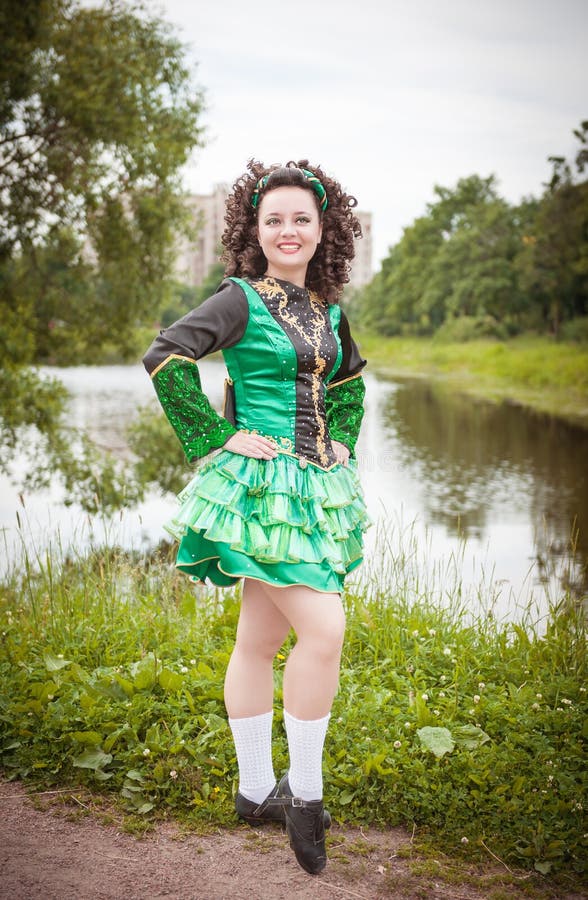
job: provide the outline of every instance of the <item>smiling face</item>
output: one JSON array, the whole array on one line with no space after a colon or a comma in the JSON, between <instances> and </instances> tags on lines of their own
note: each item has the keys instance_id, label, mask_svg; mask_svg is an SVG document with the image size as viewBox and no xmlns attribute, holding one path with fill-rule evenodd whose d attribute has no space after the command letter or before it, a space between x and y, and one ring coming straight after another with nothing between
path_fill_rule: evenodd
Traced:
<instances>
[{"instance_id":1,"label":"smiling face","mask_svg":"<svg viewBox=\"0 0 588 900\"><path fill-rule=\"evenodd\" d=\"M302 287L304 286L308 264L313 256L322 234L322 229L317 204L312 190L291 186L284 186L268 191L263 197L259 205L258 220L258 241L267 260L266 275L289 281Z\"/></svg>"}]
</instances>

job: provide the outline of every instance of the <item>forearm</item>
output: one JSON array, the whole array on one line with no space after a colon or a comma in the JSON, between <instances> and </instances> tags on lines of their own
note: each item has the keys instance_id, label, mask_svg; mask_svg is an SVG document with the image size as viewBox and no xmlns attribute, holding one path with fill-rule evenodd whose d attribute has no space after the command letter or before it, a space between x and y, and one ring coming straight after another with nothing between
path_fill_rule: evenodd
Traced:
<instances>
[{"instance_id":1,"label":"forearm","mask_svg":"<svg viewBox=\"0 0 588 900\"><path fill-rule=\"evenodd\" d=\"M331 438L345 445L353 457L364 413L365 384L360 374L328 387L325 400L327 422Z\"/></svg>"},{"instance_id":2,"label":"forearm","mask_svg":"<svg viewBox=\"0 0 588 900\"><path fill-rule=\"evenodd\" d=\"M171 357L153 373L152 380L159 400L168 419L181 443L187 458L191 462L224 445L228 438L237 431L234 426L215 411L201 388L199 370L195 362L181 358Z\"/></svg>"}]
</instances>

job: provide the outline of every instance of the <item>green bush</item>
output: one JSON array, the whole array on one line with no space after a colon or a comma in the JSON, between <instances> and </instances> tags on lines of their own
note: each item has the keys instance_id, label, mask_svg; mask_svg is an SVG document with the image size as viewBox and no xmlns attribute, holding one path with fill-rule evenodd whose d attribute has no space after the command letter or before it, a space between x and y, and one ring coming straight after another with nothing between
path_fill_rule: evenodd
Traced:
<instances>
[{"instance_id":1,"label":"green bush","mask_svg":"<svg viewBox=\"0 0 588 900\"><path fill-rule=\"evenodd\" d=\"M462 315L457 317L447 319L435 333L434 340L442 342L465 342L489 337L503 340L509 337L508 328L489 315L481 316L470 316Z\"/></svg>"},{"instance_id":2,"label":"green bush","mask_svg":"<svg viewBox=\"0 0 588 900\"><path fill-rule=\"evenodd\" d=\"M562 324L560 331L560 338L565 341L572 341L580 343L588 343L588 316L574 318Z\"/></svg>"}]
</instances>

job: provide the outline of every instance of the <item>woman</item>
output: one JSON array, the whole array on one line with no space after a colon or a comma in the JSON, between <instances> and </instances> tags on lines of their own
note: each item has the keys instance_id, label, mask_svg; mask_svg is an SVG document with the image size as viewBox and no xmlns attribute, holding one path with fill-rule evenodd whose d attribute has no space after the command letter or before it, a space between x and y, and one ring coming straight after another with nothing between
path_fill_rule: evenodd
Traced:
<instances>
[{"instance_id":1,"label":"woman","mask_svg":"<svg viewBox=\"0 0 588 900\"><path fill-rule=\"evenodd\" d=\"M254 826L271 820L284 822L299 865L316 875L326 866L325 827L331 822L322 800L322 751L332 703L337 687L345 621L341 595L345 575L362 561L362 533L368 524L353 456L363 412L364 384L360 374L365 363L350 335L347 319L337 304L361 228L351 209L357 204L336 181L306 161L267 168L252 159L228 198L223 242L226 277L215 295L159 335L143 358L163 407L191 462L215 451L180 495L180 509L166 528L180 541L176 565L197 580L227 587L244 578L236 640L225 678L225 701L237 754L240 781L235 806L240 817ZM285 665L283 684L284 716L290 759L289 771L277 785L272 762L273 660L292 627L298 639ZM234 420L217 415L202 392L196 360L222 349L235 408Z\"/></svg>"}]
</instances>

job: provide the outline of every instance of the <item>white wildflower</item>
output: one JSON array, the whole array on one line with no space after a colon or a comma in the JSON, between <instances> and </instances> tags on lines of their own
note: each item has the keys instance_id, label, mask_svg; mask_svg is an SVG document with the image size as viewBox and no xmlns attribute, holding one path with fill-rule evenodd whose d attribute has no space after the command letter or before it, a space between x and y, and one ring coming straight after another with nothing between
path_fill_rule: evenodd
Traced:
<instances>
[{"instance_id":1,"label":"white wildflower","mask_svg":"<svg viewBox=\"0 0 588 900\"><path fill-rule=\"evenodd\" d=\"M444 698L446 695L444 691L440 691L439 693L439 697Z\"/></svg>"},{"instance_id":2,"label":"white wildflower","mask_svg":"<svg viewBox=\"0 0 588 900\"><path fill-rule=\"evenodd\" d=\"M481 699L480 695L475 694L473 698L473 701L475 704L479 703Z\"/></svg>"},{"instance_id":3,"label":"white wildflower","mask_svg":"<svg viewBox=\"0 0 588 900\"><path fill-rule=\"evenodd\" d=\"M416 629L412 632L412 636L415 637L419 637L419 633L418 629Z\"/></svg>"},{"instance_id":4,"label":"white wildflower","mask_svg":"<svg viewBox=\"0 0 588 900\"><path fill-rule=\"evenodd\" d=\"M190 661L190 665L194 666L195 664L196 666L196 661L195 659L191 659Z\"/></svg>"},{"instance_id":5,"label":"white wildflower","mask_svg":"<svg viewBox=\"0 0 588 900\"><path fill-rule=\"evenodd\" d=\"M451 650L449 647L445 647L443 651L443 654L446 656L450 656L452 651Z\"/></svg>"},{"instance_id":6,"label":"white wildflower","mask_svg":"<svg viewBox=\"0 0 588 900\"><path fill-rule=\"evenodd\" d=\"M422 695L422 699L423 701L427 701L429 700L429 696L427 693L423 693Z\"/></svg>"},{"instance_id":7,"label":"white wildflower","mask_svg":"<svg viewBox=\"0 0 588 900\"><path fill-rule=\"evenodd\" d=\"M478 687L480 691L482 691L484 690L486 686L484 682L479 682Z\"/></svg>"},{"instance_id":8,"label":"white wildflower","mask_svg":"<svg viewBox=\"0 0 588 900\"><path fill-rule=\"evenodd\" d=\"M433 712L433 713L435 716L439 716L440 715L440 711L438 709L434 709Z\"/></svg>"},{"instance_id":9,"label":"white wildflower","mask_svg":"<svg viewBox=\"0 0 588 900\"><path fill-rule=\"evenodd\" d=\"M143 752L142 750L142 754L144 757L148 757L149 756L151 752L149 748L144 748Z\"/></svg>"},{"instance_id":10,"label":"white wildflower","mask_svg":"<svg viewBox=\"0 0 588 900\"><path fill-rule=\"evenodd\" d=\"M170 774L170 776L173 780L177 779L178 775L177 771L175 770L171 770L169 774Z\"/></svg>"},{"instance_id":11,"label":"white wildflower","mask_svg":"<svg viewBox=\"0 0 588 900\"><path fill-rule=\"evenodd\" d=\"M461 843L465 845L469 843L469 839L465 836L464 835L461 839Z\"/></svg>"},{"instance_id":12,"label":"white wildflower","mask_svg":"<svg viewBox=\"0 0 588 900\"><path fill-rule=\"evenodd\" d=\"M399 749L402 745L400 740L396 740L393 745L395 749Z\"/></svg>"},{"instance_id":13,"label":"white wildflower","mask_svg":"<svg viewBox=\"0 0 588 900\"><path fill-rule=\"evenodd\" d=\"M184 666L181 666L180 671L183 674L187 673L189 671L188 667Z\"/></svg>"},{"instance_id":14,"label":"white wildflower","mask_svg":"<svg viewBox=\"0 0 588 900\"><path fill-rule=\"evenodd\" d=\"M534 710L538 710L540 709L540 705L536 702L534 702L531 707Z\"/></svg>"},{"instance_id":15,"label":"white wildflower","mask_svg":"<svg viewBox=\"0 0 588 900\"><path fill-rule=\"evenodd\" d=\"M428 634L431 636L435 636L436 634L436 629L432 628L428 629Z\"/></svg>"},{"instance_id":16,"label":"white wildflower","mask_svg":"<svg viewBox=\"0 0 588 900\"><path fill-rule=\"evenodd\" d=\"M540 693L536 693L536 698L539 700L541 700L543 695Z\"/></svg>"}]
</instances>

